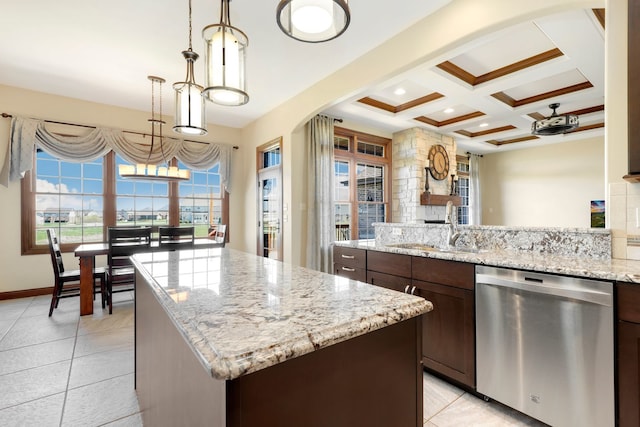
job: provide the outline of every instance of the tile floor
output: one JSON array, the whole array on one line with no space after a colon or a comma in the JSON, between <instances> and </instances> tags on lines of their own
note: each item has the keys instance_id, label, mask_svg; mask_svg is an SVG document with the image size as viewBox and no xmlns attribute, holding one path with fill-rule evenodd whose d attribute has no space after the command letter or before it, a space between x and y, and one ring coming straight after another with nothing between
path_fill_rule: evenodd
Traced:
<instances>
[{"instance_id":1,"label":"tile floor","mask_svg":"<svg viewBox=\"0 0 640 427\"><path fill-rule=\"evenodd\" d=\"M111 316L96 303L93 316L79 316L79 302L77 298L63 299L51 318L47 316L50 297L46 296L0 301L0 426L119 426L142 426L142 421L133 385L133 294L121 293L114 296L114 310ZM426 427L473 426L543 426L543 424L496 403L488 403L437 378L424 373L424 422Z\"/></svg>"}]
</instances>

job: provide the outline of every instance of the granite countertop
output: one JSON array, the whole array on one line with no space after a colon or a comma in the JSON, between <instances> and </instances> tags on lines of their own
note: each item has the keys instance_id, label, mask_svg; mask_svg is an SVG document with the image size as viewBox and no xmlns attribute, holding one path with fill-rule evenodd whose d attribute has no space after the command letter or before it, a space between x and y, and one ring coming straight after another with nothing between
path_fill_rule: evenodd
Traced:
<instances>
[{"instance_id":1,"label":"granite countertop","mask_svg":"<svg viewBox=\"0 0 640 427\"><path fill-rule=\"evenodd\" d=\"M356 248L417 256L466 262L477 264L558 274L611 281L620 281L640 284L640 261L619 259L602 259L583 257L560 256L551 254L539 253L530 253L522 251L490 250L475 252L457 252L425 251L421 250L395 247L379 244L374 240L335 242L336 245Z\"/></svg>"},{"instance_id":2,"label":"granite countertop","mask_svg":"<svg viewBox=\"0 0 640 427\"><path fill-rule=\"evenodd\" d=\"M230 380L241 376L419 315L432 310L432 304L424 299L332 275L229 249L214 248L138 254L133 257L136 267L147 280L156 297L172 321L210 374L217 379Z\"/></svg>"}]
</instances>

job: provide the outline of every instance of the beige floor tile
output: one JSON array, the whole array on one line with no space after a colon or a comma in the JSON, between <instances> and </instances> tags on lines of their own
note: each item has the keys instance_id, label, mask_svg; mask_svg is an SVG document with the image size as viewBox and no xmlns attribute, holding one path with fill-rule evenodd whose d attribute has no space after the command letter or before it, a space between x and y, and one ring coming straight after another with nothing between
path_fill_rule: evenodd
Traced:
<instances>
[{"instance_id":1,"label":"beige floor tile","mask_svg":"<svg viewBox=\"0 0 640 427\"><path fill-rule=\"evenodd\" d=\"M62 392L66 391L71 361L65 361L49 365L0 376L0 409L4 409L16 405Z\"/></svg>"},{"instance_id":2,"label":"beige floor tile","mask_svg":"<svg viewBox=\"0 0 640 427\"><path fill-rule=\"evenodd\" d=\"M80 426L84 427L97 426L125 418L140 412L134 388L134 375L131 374L73 389L68 391L61 426Z\"/></svg>"},{"instance_id":3,"label":"beige floor tile","mask_svg":"<svg viewBox=\"0 0 640 427\"><path fill-rule=\"evenodd\" d=\"M0 426L6 426L35 427L58 427L60 423L63 408L65 393L59 393L54 395L46 397L8 408L0 411Z\"/></svg>"},{"instance_id":4,"label":"beige floor tile","mask_svg":"<svg viewBox=\"0 0 640 427\"><path fill-rule=\"evenodd\" d=\"M128 374L134 374L134 353L133 349L125 349L123 350L115 350L92 354L87 356L74 358L72 365L68 388L72 389L94 383Z\"/></svg>"},{"instance_id":5,"label":"beige floor tile","mask_svg":"<svg viewBox=\"0 0 640 427\"><path fill-rule=\"evenodd\" d=\"M15 349L0 351L0 375L3 375L67 360L71 360L74 348L75 337L40 344L22 347Z\"/></svg>"},{"instance_id":6,"label":"beige floor tile","mask_svg":"<svg viewBox=\"0 0 640 427\"><path fill-rule=\"evenodd\" d=\"M436 377L425 372L423 375L423 417L426 421L430 419L461 396L465 392L460 389Z\"/></svg>"},{"instance_id":7,"label":"beige floor tile","mask_svg":"<svg viewBox=\"0 0 640 427\"><path fill-rule=\"evenodd\" d=\"M133 349L134 345L134 335L133 326L128 328L110 329L89 334L79 335L77 339L74 353L74 357L80 357L109 350L126 349Z\"/></svg>"},{"instance_id":8,"label":"beige floor tile","mask_svg":"<svg viewBox=\"0 0 640 427\"><path fill-rule=\"evenodd\" d=\"M10 319L12 320L0 320L0 342L6 334L7 334L11 327L15 324L16 320Z\"/></svg>"},{"instance_id":9,"label":"beige floor tile","mask_svg":"<svg viewBox=\"0 0 640 427\"><path fill-rule=\"evenodd\" d=\"M139 427L143 426L142 415L138 413L128 417L117 420L111 423L106 424L105 427Z\"/></svg>"},{"instance_id":10,"label":"beige floor tile","mask_svg":"<svg viewBox=\"0 0 640 427\"><path fill-rule=\"evenodd\" d=\"M47 295L45 296L39 296L34 298L31 303L24 312L21 317L48 316L51 302L51 295ZM58 307L54 309L52 316L57 315L75 313L79 313L79 297L61 298L58 303Z\"/></svg>"},{"instance_id":11,"label":"beige floor tile","mask_svg":"<svg viewBox=\"0 0 640 427\"><path fill-rule=\"evenodd\" d=\"M546 425L516 411L494 402L488 403L472 395L466 393L441 412L434 416L430 421L438 427L457 427L461 426L478 427L510 427L531 426L542 427Z\"/></svg>"},{"instance_id":12,"label":"beige floor tile","mask_svg":"<svg viewBox=\"0 0 640 427\"><path fill-rule=\"evenodd\" d=\"M21 298L23 299L7 300L0 301L0 321L4 321L15 320L21 316L23 312L27 309L31 302L33 298Z\"/></svg>"},{"instance_id":13,"label":"beige floor tile","mask_svg":"<svg viewBox=\"0 0 640 427\"><path fill-rule=\"evenodd\" d=\"M75 336L77 329L79 314L77 313L54 313L53 317L48 317L46 312L43 316L19 318L11 328L0 341L0 350L3 350L44 343Z\"/></svg>"},{"instance_id":14,"label":"beige floor tile","mask_svg":"<svg viewBox=\"0 0 640 427\"><path fill-rule=\"evenodd\" d=\"M113 313L109 316L108 309L96 311L95 309L92 316L81 316L79 326L78 335L88 334L108 330L126 328L132 328L134 324L133 300L127 300L116 304L114 303Z\"/></svg>"}]
</instances>

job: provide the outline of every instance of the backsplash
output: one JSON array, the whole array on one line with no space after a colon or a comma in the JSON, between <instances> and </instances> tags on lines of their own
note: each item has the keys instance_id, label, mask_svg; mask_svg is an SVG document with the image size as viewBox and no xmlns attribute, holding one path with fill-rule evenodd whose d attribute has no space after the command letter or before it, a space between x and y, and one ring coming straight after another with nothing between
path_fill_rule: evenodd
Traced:
<instances>
[{"instance_id":1,"label":"backsplash","mask_svg":"<svg viewBox=\"0 0 640 427\"><path fill-rule=\"evenodd\" d=\"M611 259L611 233L609 229L573 228L506 227L502 226L469 226L463 225L457 227L461 235L456 243L456 247L473 248L481 250L526 252L550 254L562 256L577 256L598 259ZM446 248L448 225L433 224L374 223L376 245L383 245L401 243L420 243L442 248Z\"/></svg>"}]
</instances>

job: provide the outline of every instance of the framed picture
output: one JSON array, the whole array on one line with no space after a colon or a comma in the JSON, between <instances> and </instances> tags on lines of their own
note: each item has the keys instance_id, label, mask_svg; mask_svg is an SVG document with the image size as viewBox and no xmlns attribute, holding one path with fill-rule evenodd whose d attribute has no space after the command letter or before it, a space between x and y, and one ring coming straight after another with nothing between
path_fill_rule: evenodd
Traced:
<instances>
[{"instance_id":1,"label":"framed picture","mask_svg":"<svg viewBox=\"0 0 640 427\"><path fill-rule=\"evenodd\" d=\"M605 228L605 200L591 200L591 228Z\"/></svg>"}]
</instances>

